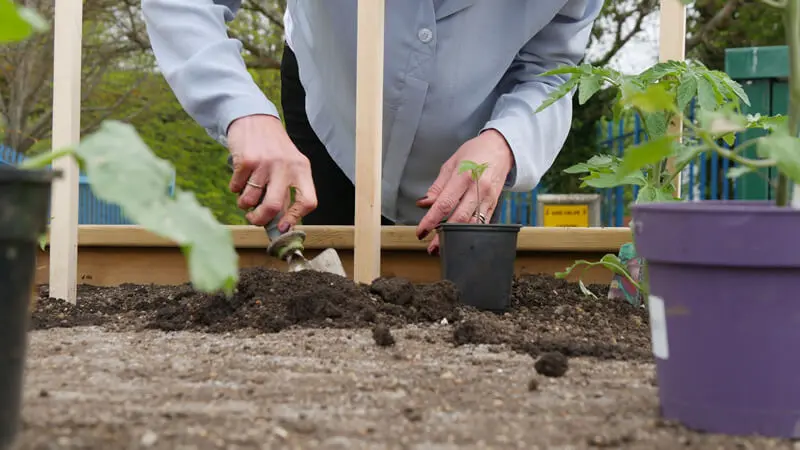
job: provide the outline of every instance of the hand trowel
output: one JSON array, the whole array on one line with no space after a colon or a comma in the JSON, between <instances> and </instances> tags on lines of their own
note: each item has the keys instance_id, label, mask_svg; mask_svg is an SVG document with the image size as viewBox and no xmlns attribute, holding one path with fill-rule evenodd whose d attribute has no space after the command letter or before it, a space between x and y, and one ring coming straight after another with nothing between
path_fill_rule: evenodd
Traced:
<instances>
[{"instance_id":1,"label":"hand trowel","mask_svg":"<svg viewBox=\"0 0 800 450\"><path fill-rule=\"evenodd\" d=\"M309 261L303 256L306 233L300 230L291 230L281 234L278 225L283 214L282 211L272 219L264 228L270 241L266 251L268 255L287 262L289 272L295 272L305 270L311 270L332 273L346 278L342 262L335 249L331 248L326 249ZM228 167L233 170L232 156L228 156Z\"/></svg>"}]
</instances>

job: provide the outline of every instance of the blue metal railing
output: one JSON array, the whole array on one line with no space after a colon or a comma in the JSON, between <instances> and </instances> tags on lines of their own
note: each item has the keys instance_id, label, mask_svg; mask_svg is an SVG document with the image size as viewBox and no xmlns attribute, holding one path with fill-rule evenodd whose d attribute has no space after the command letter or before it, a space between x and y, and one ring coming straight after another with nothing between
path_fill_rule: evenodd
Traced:
<instances>
[{"instance_id":1,"label":"blue metal railing","mask_svg":"<svg viewBox=\"0 0 800 450\"><path fill-rule=\"evenodd\" d=\"M90 224L101 225L127 225L134 224L123 213L120 206L106 202L96 197L92 191L87 178L83 173L79 178L79 209L78 214L79 220L79 224L86 225ZM6 146L0 145L0 164L15 165L25 160L25 156ZM169 192L172 195L175 189L175 175L173 172L173 177Z\"/></svg>"}]
</instances>

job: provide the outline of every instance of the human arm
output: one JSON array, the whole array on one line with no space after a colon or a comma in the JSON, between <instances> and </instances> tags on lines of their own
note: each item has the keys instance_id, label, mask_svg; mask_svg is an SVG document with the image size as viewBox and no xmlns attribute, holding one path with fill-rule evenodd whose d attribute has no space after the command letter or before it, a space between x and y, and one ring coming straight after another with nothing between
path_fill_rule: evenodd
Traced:
<instances>
[{"instance_id":1,"label":"human arm","mask_svg":"<svg viewBox=\"0 0 800 450\"><path fill-rule=\"evenodd\" d=\"M570 0L547 25L522 47L501 81L501 89L506 92L499 97L488 121L476 136L465 143L442 167L439 175L423 198L417 201L417 206L430 209L417 226L417 236L422 240L445 218L450 222L480 222L491 218L503 189L515 191L531 191L554 161L565 141L572 122L572 95L567 95L542 112L535 112L551 93L567 81L566 76L542 77L543 73L563 65L577 65L584 56L592 26L603 5L603 0ZM458 174L458 167L465 160L489 164L476 186L467 174ZM438 235L431 243L428 250L432 254L438 247Z\"/></svg>"},{"instance_id":2,"label":"human arm","mask_svg":"<svg viewBox=\"0 0 800 450\"><path fill-rule=\"evenodd\" d=\"M242 43L227 36L227 22L233 20L241 5L241 0L142 0L143 15L152 46L160 69L184 110L216 140L229 148L234 170L229 187L232 192L239 194L238 207L249 211L246 218L255 225L266 225L281 211L286 210L278 225L280 231L285 232L316 207L317 201L309 161L295 147L281 124L277 108L261 91L247 71L241 52ZM295 202L289 205L289 186L296 188Z\"/></svg>"},{"instance_id":3,"label":"human arm","mask_svg":"<svg viewBox=\"0 0 800 450\"><path fill-rule=\"evenodd\" d=\"M514 164L505 185L506 190L524 192L533 190L559 154L572 125L572 95L566 95L540 113L535 112L552 92L568 80L569 75L540 76L545 72L564 65L577 65L584 57L593 24L603 6L603 0L570 0L548 24L522 48L501 83L508 83L513 87L497 101L491 117L481 131L496 130L504 137L514 157Z\"/></svg>"},{"instance_id":4,"label":"human arm","mask_svg":"<svg viewBox=\"0 0 800 450\"><path fill-rule=\"evenodd\" d=\"M143 15L149 38L160 69L184 110L216 140L225 145L228 127L235 119L258 114L279 117L277 107L263 94L248 72L241 54L242 44L237 40L227 36L227 23L234 19L241 6L241 0L142 0Z\"/></svg>"}]
</instances>

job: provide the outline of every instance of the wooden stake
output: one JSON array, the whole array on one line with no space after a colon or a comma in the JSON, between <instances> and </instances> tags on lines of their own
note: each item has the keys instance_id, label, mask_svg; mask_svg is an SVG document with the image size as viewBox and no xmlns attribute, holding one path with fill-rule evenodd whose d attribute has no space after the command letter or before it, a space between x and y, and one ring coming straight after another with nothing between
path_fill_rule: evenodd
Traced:
<instances>
[{"instance_id":1,"label":"wooden stake","mask_svg":"<svg viewBox=\"0 0 800 450\"><path fill-rule=\"evenodd\" d=\"M683 61L685 57L686 21L686 7L681 0L661 0L660 8L659 43L659 62L665 62L670 60L679 61ZM682 138L682 120L675 120L670 126L669 132L679 136L678 139ZM681 197L681 176L679 173L674 180L675 194L677 197ZM674 170L674 161L670 158L667 162L667 167L669 171Z\"/></svg>"},{"instance_id":2,"label":"wooden stake","mask_svg":"<svg viewBox=\"0 0 800 450\"><path fill-rule=\"evenodd\" d=\"M80 137L82 22L82 0L55 0L53 111L52 141L53 151L78 144ZM63 299L71 303L76 303L78 226L79 168L71 158L60 158L53 162L53 169L62 171L61 178L54 181L51 200L50 249L50 273L49 284L51 296Z\"/></svg>"},{"instance_id":3,"label":"wooden stake","mask_svg":"<svg viewBox=\"0 0 800 450\"><path fill-rule=\"evenodd\" d=\"M355 206L354 281L368 284L380 275L381 237L381 205L382 141L384 46L384 24L385 0L359 0L357 18L357 90L355 146L356 150L355 167L355 183L356 187Z\"/></svg>"}]
</instances>

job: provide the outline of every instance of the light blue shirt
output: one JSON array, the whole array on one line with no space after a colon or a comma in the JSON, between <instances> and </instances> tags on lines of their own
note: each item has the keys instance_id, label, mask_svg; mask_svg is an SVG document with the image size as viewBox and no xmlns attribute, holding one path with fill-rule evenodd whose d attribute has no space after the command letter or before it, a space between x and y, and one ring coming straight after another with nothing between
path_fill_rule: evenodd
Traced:
<instances>
[{"instance_id":1,"label":"light blue shirt","mask_svg":"<svg viewBox=\"0 0 800 450\"><path fill-rule=\"evenodd\" d=\"M577 65L585 54L593 23L603 6L603 0L386 0L383 136L382 214L400 224L416 224L425 212L414 204L434 181L443 163L465 142L486 129L497 129L508 142L516 161L504 189L512 191L531 191L550 167L564 143L571 126L572 100L570 95L536 115L535 111L549 94L566 80L566 76L540 77L543 72L565 64ZM158 65L185 110L224 146L227 126L238 117L255 114L279 115L275 105L261 92L245 69L241 43L227 37L226 26L240 8L241 0L142 0L144 18ZM306 108L312 127L345 174L354 180L357 0L287 0L287 39L296 55L301 81L307 93Z\"/></svg>"}]
</instances>

